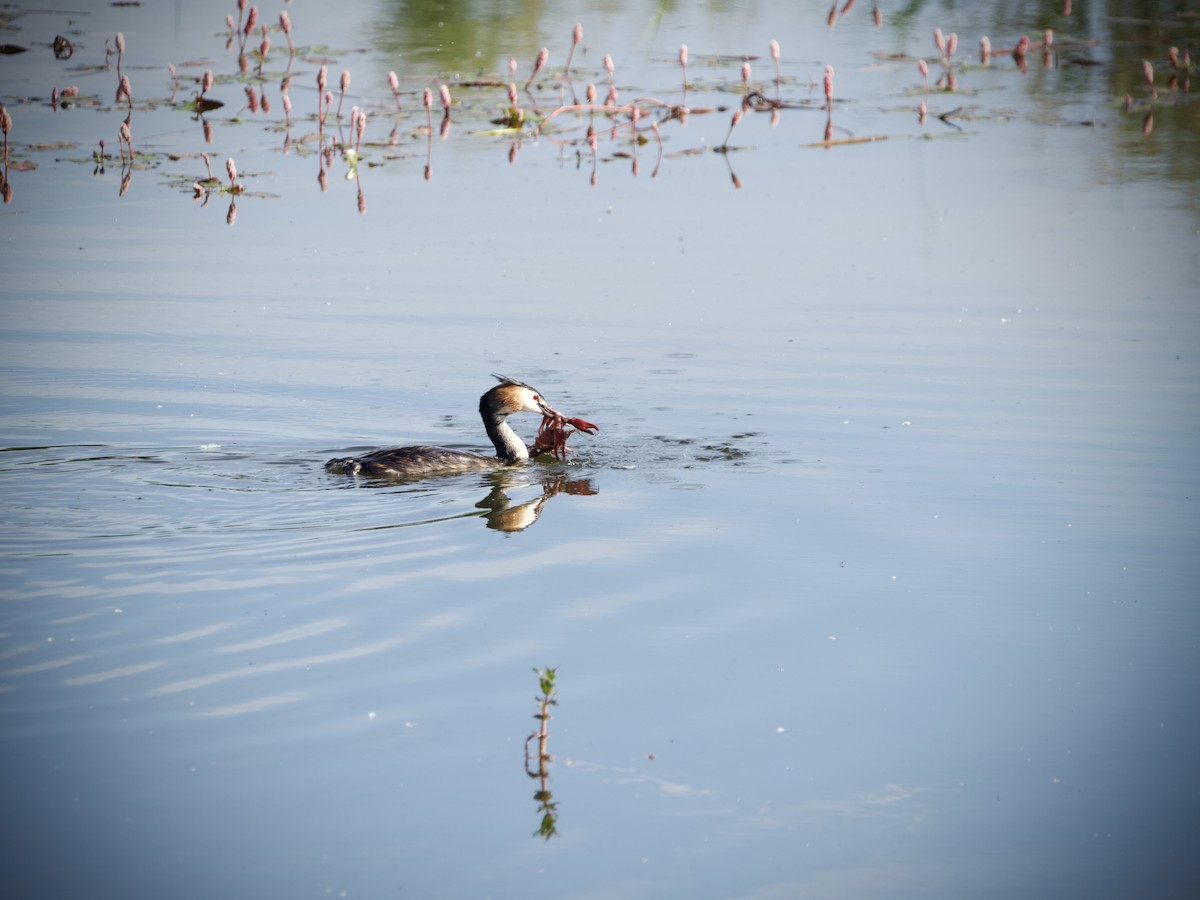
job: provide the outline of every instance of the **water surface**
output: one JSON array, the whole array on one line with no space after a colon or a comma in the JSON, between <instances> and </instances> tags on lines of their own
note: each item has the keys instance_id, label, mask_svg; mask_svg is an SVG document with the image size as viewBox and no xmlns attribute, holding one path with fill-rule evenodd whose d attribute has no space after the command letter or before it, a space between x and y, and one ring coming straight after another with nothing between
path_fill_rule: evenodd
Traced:
<instances>
[{"instance_id":1,"label":"water surface","mask_svg":"<svg viewBox=\"0 0 1200 900\"><path fill-rule=\"evenodd\" d=\"M288 3L299 53L290 61L272 8L269 61L242 76L222 23L233 3L52 12L21 5L4 39L29 51L0 58L0 98L14 119L3 217L0 698L5 765L4 892L15 896L838 897L1182 896L1196 880L1197 622L1197 126L1185 73L1168 73L1167 47L1196 46L1195 17L1128 4L881 7L881 27L861 1L830 29L825 4L550 8L481 4L460 12L395 2L340 11ZM602 431L573 437L570 460L413 483L364 483L325 474L324 459L381 445L420 442L483 450L475 406L495 371L521 378ZM556 133L494 133L506 91L462 83L506 76L511 53L522 85L541 45L552 59L523 99L532 122L591 81L606 89L603 54L614 55L620 97L682 102L678 44L689 44L688 122L662 118L663 147L605 135L593 160L577 116ZM542 839L543 802L522 763L541 666L559 667L548 770L558 834ZM315 73L354 74L346 102L369 113L358 164L345 155L348 119L317 125ZM205 151L217 176L233 157L246 192L192 198ZM1053 28L1056 53L977 60L981 34L1000 49ZM206 67L217 75L211 141L185 104ZM742 57L761 91L787 104L730 122L743 97ZM959 34L955 91L943 90L933 28ZM134 103L116 102L115 32L123 32ZM586 26L571 86L561 79L574 21ZM112 158L127 113L137 155L131 167ZM242 111L245 86L267 94L270 113ZM54 110L49 88L76 84L81 100ZM444 139L438 94L446 82L456 98ZM278 84L289 70L294 111L286 126ZM53 59L54 33L74 41L72 60ZM822 93L826 64L835 69L833 110ZM1141 59L1153 59L1157 98L1143 80ZM782 45L778 90L767 43ZM400 112L386 79L401 74ZM430 135L420 92L434 96Z\"/></svg>"}]
</instances>

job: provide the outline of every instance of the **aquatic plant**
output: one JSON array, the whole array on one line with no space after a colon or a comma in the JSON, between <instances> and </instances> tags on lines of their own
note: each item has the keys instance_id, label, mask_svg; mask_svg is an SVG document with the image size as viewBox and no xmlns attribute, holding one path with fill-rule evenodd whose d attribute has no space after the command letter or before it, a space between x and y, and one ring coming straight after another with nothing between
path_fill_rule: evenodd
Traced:
<instances>
[{"instance_id":1,"label":"aquatic plant","mask_svg":"<svg viewBox=\"0 0 1200 900\"><path fill-rule=\"evenodd\" d=\"M570 69L575 49L581 42L583 38L583 27L581 23L576 23L572 32L572 44L568 54L564 69L564 80L570 80Z\"/></svg>"},{"instance_id":2,"label":"aquatic plant","mask_svg":"<svg viewBox=\"0 0 1200 900\"><path fill-rule=\"evenodd\" d=\"M340 90L337 109L334 117L340 119L342 104L346 93L351 83L351 76L350 71L346 70L342 72L340 79Z\"/></svg>"},{"instance_id":3,"label":"aquatic plant","mask_svg":"<svg viewBox=\"0 0 1200 900\"><path fill-rule=\"evenodd\" d=\"M549 53L548 48L542 47L535 60L533 68L530 77L524 86L524 90L528 91L531 85L538 74L545 65L549 57Z\"/></svg>"},{"instance_id":4,"label":"aquatic plant","mask_svg":"<svg viewBox=\"0 0 1200 900\"><path fill-rule=\"evenodd\" d=\"M525 743L525 768L527 776L540 780L540 789L533 795L538 804L538 812L541 816L539 827L532 835L548 840L557 834L557 806L548 787L549 774L547 766L551 759L547 747L549 734L548 723L551 717L548 707L557 705L556 666L533 670L538 679L540 694L534 698L539 710L533 716L539 723L538 729L529 735ZM536 739L538 743L536 756L530 752L530 744ZM536 759L536 770L529 764Z\"/></svg>"},{"instance_id":5,"label":"aquatic plant","mask_svg":"<svg viewBox=\"0 0 1200 900\"><path fill-rule=\"evenodd\" d=\"M729 141L733 131L741 121L744 112L740 108L732 114L730 125L723 143L718 149L719 152L728 152L729 148Z\"/></svg>"},{"instance_id":6,"label":"aquatic plant","mask_svg":"<svg viewBox=\"0 0 1200 900\"><path fill-rule=\"evenodd\" d=\"M527 738L525 746L525 757L527 768L530 761L536 758L540 767L551 760L547 747L549 735L548 722L552 717L549 712L549 707L557 704L556 675L557 667L547 667L543 669L532 669L538 678L538 683L541 694L535 698L539 708L533 717L539 722L539 727ZM529 746L536 739L539 743L536 757L529 750Z\"/></svg>"},{"instance_id":7,"label":"aquatic plant","mask_svg":"<svg viewBox=\"0 0 1200 900\"><path fill-rule=\"evenodd\" d=\"M326 91L328 72L327 66L322 65L317 73L316 79L318 102L318 124L319 130L323 130L326 105L324 101Z\"/></svg>"},{"instance_id":8,"label":"aquatic plant","mask_svg":"<svg viewBox=\"0 0 1200 900\"><path fill-rule=\"evenodd\" d=\"M389 71L388 76L388 82L395 100L397 111L402 110L399 88L399 79L396 71Z\"/></svg>"},{"instance_id":9,"label":"aquatic plant","mask_svg":"<svg viewBox=\"0 0 1200 900\"><path fill-rule=\"evenodd\" d=\"M629 159L634 176L641 174L639 148L652 138L659 154L651 176L657 175L664 159L664 142L674 151L666 159L693 157L714 148L728 157L733 131L745 116L755 112L770 112L772 127L779 123L782 110L823 108L827 113L824 140L803 146L825 146L881 139L856 136L846 130L847 138L833 141L833 67L825 68L823 105L815 97L789 97L785 94L779 41L771 39L766 48L774 65L775 89L768 98L753 80L754 54L712 55L706 64L717 70L736 59L741 81L732 70L714 77L712 106L691 108L687 103L690 88L688 66L698 62L684 41L677 46L683 100L675 104L647 95L624 101L615 84L613 54L604 52L601 65L590 71L575 56L583 41L583 22L573 26L562 72L549 72L550 47L539 50L523 89L530 96L523 103L516 84L518 61L509 54L507 79L481 71L477 80L465 81L454 75L457 120L467 119L477 106L469 92L473 88L502 89L506 100L498 115L493 101L487 118L505 131L467 131L471 135L512 135L505 147L510 164L516 161L526 130L576 156L583 166L591 156L590 182L596 184L599 161ZM335 112L327 67L314 58L310 68L316 70L318 95L316 136L305 135L293 142L293 107L288 90L296 48L290 12L280 12L278 26L289 45L288 71L279 83L284 117L271 128L283 132L283 153L296 146L303 156L315 151L321 159L318 181L324 190L336 152L352 167L367 140L364 128L373 103L380 112L392 105L366 89L349 121L349 133L325 131L326 118L331 111L341 125L341 110L351 85L351 71L342 71ZM243 49L247 40L258 37L257 79L249 74L249 63L242 52L237 61L247 109L253 114L271 115L270 102L260 80L273 41L255 6L236 0L237 14L224 16L231 45L235 37ZM1187 47L1164 47L1142 61L1142 76L1151 101L1163 94L1187 95L1191 62ZM129 75L124 69L125 36L120 32L105 42L105 65L115 62L118 78L115 104L128 114L118 134L122 161L132 161L132 92ZM730 114L723 144L671 147L670 123L686 124L690 115ZM1029 52L1042 49L1044 65L1051 66L1058 49L1053 30L1044 27L1039 41L1023 36L1006 49L994 50L987 35L979 39L980 62L987 66L994 54L1011 55L1022 72ZM958 33L938 28L932 30L933 43L944 69L937 81L938 89L956 90L956 79L973 67L953 65L958 45ZM386 84L396 108L387 146L404 144L406 129L399 74L389 70ZM200 114L223 105L209 97L215 81L212 69L204 71L194 103L175 104L174 92L167 103ZM408 122L407 135L428 138L424 178L431 178L432 87L422 90L427 120L423 128ZM452 100L446 73L427 76L437 89L443 111L440 135L449 139ZM539 77L558 87L561 105L546 109L538 105L543 93L534 87ZM854 1L833 3L828 16L831 25L854 9ZM50 105L57 109L76 89L53 87ZM372 165L387 165L413 156L402 150L383 156ZM206 144L214 142L214 124L198 114ZM927 93L930 80L928 59L915 60ZM585 103L577 102L572 77L585 81ZM1136 87L1126 106L1130 112L1146 102ZM1164 91L1159 92L1154 65L1167 72ZM173 90L179 89L179 75L174 64L168 64ZM740 89L740 111L724 98ZM933 115L947 124L962 109ZM930 112L923 103L917 110L922 124ZM139 102L150 109L160 102L151 96ZM822 82L811 74L806 79L809 90ZM1144 134L1153 130L1153 118L1143 120ZM877 1L872 6L877 25L882 19ZM607 78L607 94L601 99L597 90ZM1071 15L1068 2L1062 14ZM740 183L730 168L731 180ZM613 148L605 157L605 144Z\"/></svg>"},{"instance_id":10,"label":"aquatic plant","mask_svg":"<svg viewBox=\"0 0 1200 900\"><path fill-rule=\"evenodd\" d=\"M128 146L129 156L129 161L132 166L133 154L131 135L131 121L128 116L120 125L118 131L119 142L123 152L124 147Z\"/></svg>"},{"instance_id":11,"label":"aquatic plant","mask_svg":"<svg viewBox=\"0 0 1200 900\"><path fill-rule=\"evenodd\" d=\"M3 163L6 168L9 160L9 135L13 125L13 121L10 114L4 105L0 102L0 130L3 134Z\"/></svg>"},{"instance_id":12,"label":"aquatic plant","mask_svg":"<svg viewBox=\"0 0 1200 900\"><path fill-rule=\"evenodd\" d=\"M292 28L291 18L286 10L280 12L279 18L280 26L286 37L288 44L290 57L295 55L295 47L293 43L291 34Z\"/></svg>"}]
</instances>

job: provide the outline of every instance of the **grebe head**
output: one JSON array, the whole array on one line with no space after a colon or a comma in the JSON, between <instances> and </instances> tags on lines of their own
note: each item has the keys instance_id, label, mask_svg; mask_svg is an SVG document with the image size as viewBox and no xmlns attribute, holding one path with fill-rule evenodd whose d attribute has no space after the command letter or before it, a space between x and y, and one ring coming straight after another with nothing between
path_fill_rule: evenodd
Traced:
<instances>
[{"instance_id":1,"label":"grebe head","mask_svg":"<svg viewBox=\"0 0 1200 900\"><path fill-rule=\"evenodd\" d=\"M501 383L489 390L481 399L481 414L502 417L515 413L524 412L539 413L544 416L555 414L553 410L537 390L522 382L500 375L494 375Z\"/></svg>"}]
</instances>

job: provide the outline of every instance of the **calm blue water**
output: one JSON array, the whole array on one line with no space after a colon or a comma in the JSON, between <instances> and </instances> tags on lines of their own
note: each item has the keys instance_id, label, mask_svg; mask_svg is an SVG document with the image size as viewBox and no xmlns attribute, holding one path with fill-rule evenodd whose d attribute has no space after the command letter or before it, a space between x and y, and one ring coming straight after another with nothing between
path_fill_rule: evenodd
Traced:
<instances>
[{"instance_id":1,"label":"calm blue water","mask_svg":"<svg viewBox=\"0 0 1200 900\"><path fill-rule=\"evenodd\" d=\"M222 31L231 3L48 13L23 5L2 40L31 48L0 60L0 99L13 117L0 290L0 698L5 896L184 897L1184 897L1196 882L1197 643L1198 223L1195 111L1183 80L1168 86L1166 47L1196 45L1195 22L1180 14L1152 29L1137 8L1028 4L996 10L883 6L882 28L861 1L830 30L824 4L541 9L480 4L463 11L380 3L342 12L296 1L292 129L282 119L283 34L275 29L265 80L271 113L238 112L246 84ZM407 484L364 484L322 472L325 458L388 444L421 442L484 449L475 407L495 371L522 378L602 431L573 437L570 461ZM518 88L543 44L552 69L522 101L543 114L564 98L560 75L574 21L585 23L576 86L607 83L600 58L612 52L621 96L680 101L679 42L689 43L689 105L722 110L659 123L664 147L603 138L594 167L578 119L555 134L490 134L505 90L460 86L519 58ZM314 72L323 61L369 115L362 162L318 155ZM549 748L557 836L542 840L541 784L522 765L541 666L559 666ZM118 30L126 37L137 164L92 170L97 140L113 155L123 110L103 46ZM742 91L739 54L753 54L753 78L774 95L769 39L782 43L781 114L747 113L718 155ZM171 97L170 61L184 80L215 70L213 140ZM977 65L980 34L1000 48L1053 27L1058 56ZM959 33L955 92L924 90L917 54L940 76L932 29ZM449 136L427 135L420 91L447 80L456 96ZM247 193L191 199L206 151L217 175L234 156ZM51 110L49 87L80 86L78 106ZM833 114L822 108L824 65L836 69ZM57 62L44 44L66 33L76 56ZM403 112L395 113L387 71L401 72ZM1141 58L1155 60L1157 100L1141 79Z\"/></svg>"}]
</instances>

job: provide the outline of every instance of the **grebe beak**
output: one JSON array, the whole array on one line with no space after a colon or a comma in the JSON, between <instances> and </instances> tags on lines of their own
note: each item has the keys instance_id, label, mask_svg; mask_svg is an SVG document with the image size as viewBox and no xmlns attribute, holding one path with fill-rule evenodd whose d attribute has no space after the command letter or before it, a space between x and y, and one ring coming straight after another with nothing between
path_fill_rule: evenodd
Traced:
<instances>
[{"instance_id":1,"label":"grebe beak","mask_svg":"<svg viewBox=\"0 0 1200 900\"><path fill-rule=\"evenodd\" d=\"M558 413L542 398L540 394L535 394L535 400L537 405L543 416L550 417L560 417Z\"/></svg>"}]
</instances>

